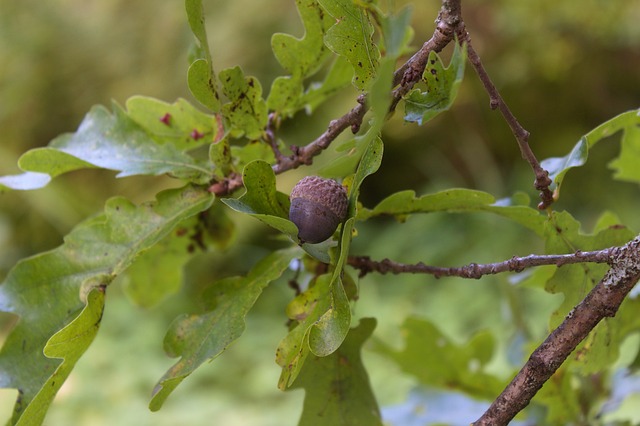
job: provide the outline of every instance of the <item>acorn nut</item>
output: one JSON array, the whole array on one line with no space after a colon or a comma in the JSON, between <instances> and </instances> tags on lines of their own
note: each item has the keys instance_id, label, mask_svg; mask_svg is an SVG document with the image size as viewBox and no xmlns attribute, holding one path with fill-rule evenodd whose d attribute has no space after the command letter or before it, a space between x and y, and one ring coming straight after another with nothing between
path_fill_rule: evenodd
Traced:
<instances>
[{"instance_id":1,"label":"acorn nut","mask_svg":"<svg viewBox=\"0 0 640 426\"><path fill-rule=\"evenodd\" d=\"M298 182L291 192L291 202L289 214L289 218L299 229L298 237L302 243L319 243L331 237L339 224L345 220L347 214L348 202L346 190L342 185L331 179L326 179L315 176L307 176Z\"/></svg>"}]
</instances>

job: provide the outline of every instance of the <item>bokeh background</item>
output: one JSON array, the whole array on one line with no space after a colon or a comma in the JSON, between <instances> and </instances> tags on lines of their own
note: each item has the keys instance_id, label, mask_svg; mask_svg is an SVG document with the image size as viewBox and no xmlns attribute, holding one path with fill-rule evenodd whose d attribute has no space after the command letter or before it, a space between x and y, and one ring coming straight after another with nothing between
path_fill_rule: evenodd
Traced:
<instances>
[{"instance_id":1,"label":"bokeh background","mask_svg":"<svg viewBox=\"0 0 640 426\"><path fill-rule=\"evenodd\" d=\"M235 249L203 255L192 264L192 277L187 276L185 290L155 308L144 309L131 305L117 285L112 286L101 331L56 400L47 419L48 425L150 425L209 424L244 425L296 425L304 392L279 392L276 387L279 370L274 361L274 349L285 332L283 308L292 295L285 283L270 286L249 317L246 334L215 362L203 366L182 384L158 414L146 409L152 387L172 362L162 351L162 338L169 323L178 313L192 310L189 286L206 276L216 277L245 272L264 251L262 242L272 235L267 228L235 216L238 232ZM193 42L181 0L51 0L0 0L0 175L18 173L17 158L28 149L43 146L60 133L74 131L92 104L124 103L128 97L140 94L171 102L180 96L192 100L186 85L187 55ZM640 106L640 2L587 0L491 1L463 1L467 27L487 69L516 116L531 133L531 145L540 159L565 155L583 134L615 115ZM487 95L469 68L454 108L421 127L403 124L398 113L385 129L385 157L380 171L365 182L362 199L368 207L392 192L409 188L424 193L452 187L475 188L505 197L524 190L536 203L532 172L520 157L514 138L498 113L489 109ZM490 328L507 341L515 330L504 319L518 310L533 332L545 336L545 315L558 304L556 298L534 290L514 290L506 276L471 282L420 277L368 277L361 282L361 299L355 307L356 316L377 316L379 325L374 338L393 340L403 319L412 312L434 320L453 338L461 342L480 328ZM178 185L164 178L114 178L114 173L91 170L61 176L43 190L0 194L0 279L22 257L56 247L75 224L101 208L108 197L122 194L138 202L150 199L159 189ZM481 215L412 217L405 225L382 219L360 226L353 253L408 262L421 261L441 265L494 261L542 250L535 236L497 218ZM210 44L217 70L237 65L261 80L266 95L272 80L283 73L270 50L270 35L279 31L301 36L303 29L292 0L204 0ZM640 229L640 188L635 184L614 181L606 165L620 150L617 136L595 147L587 166L569 173L557 208L571 211L588 231L605 210L611 210L636 231ZM350 88L309 117L301 113L283 127L282 136L288 144L305 144L323 131L330 119L353 106L356 93ZM415 383L373 352L364 354L380 404L390 408L403 403ZM419 46L432 34L439 1L413 3L414 46ZM14 390L0 390L0 419L8 419L15 395ZM294 171L278 178L284 190L316 168ZM0 343L15 319L0 314ZM382 0L383 8L399 8L411 2ZM496 371L505 360L497 356Z\"/></svg>"}]
</instances>

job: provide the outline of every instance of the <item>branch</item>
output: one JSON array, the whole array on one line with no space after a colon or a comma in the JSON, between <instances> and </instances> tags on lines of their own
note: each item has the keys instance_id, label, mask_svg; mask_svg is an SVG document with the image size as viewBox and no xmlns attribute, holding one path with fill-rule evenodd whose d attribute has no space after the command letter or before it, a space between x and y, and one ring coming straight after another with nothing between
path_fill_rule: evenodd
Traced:
<instances>
[{"instance_id":1,"label":"branch","mask_svg":"<svg viewBox=\"0 0 640 426\"><path fill-rule=\"evenodd\" d=\"M460 14L460 0L443 0L441 9L436 22L436 29L433 35L408 61L395 71L393 83L394 87L400 85L393 93L392 105L390 109L393 110L402 97L422 78L430 51L440 52L448 44L453 41L456 30L461 21ZM354 134L358 132L368 108L366 104L366 94L361 94L357 100L357 105L341 117L330 122L326 131L319 136L313 141L303 147L291 146L292 155L284 156L275 148L276 163L273 167L274 173L279 174L303 165L312 165L313 158L329 147L332 142L346 129L350 127ZM218 196L226 195L241 187L242 183L241 176L234 173L224 179L211 185L208 190ZM271 132L267 132L267 142L274 148L275 135ZM271 125L267 130L273 130L275 126Z\"/></svg>"},{"instance_id":2,"label":"branch","mask_svg":"<svg viewBox=\"0 0 640 426\"><path fill-rule=\"evenodd\" d=\"M278 174L288 170L296 168L301 165L310 165L314 157L319 154L324 150L346 129L350 127L354 134L358 132L365 114L368 108L365 103L366 96L363 94L358 97L356 106L343 116L330 122L326 131L312 142L303 147L291 146L294 155L281 158L273 167L275 173Z\"/></svg>"},{"instance_id":3,"label":"branch","mask_svg":"<svg viewBox=\"0 0 640 426\"><path fill-rule=\"evenodd\" d=\"M393 91L390 111L394 110L399 102L422 77L431 51L439 52L452 41L457 33L460 43L466 42L469 60L476 71L490 97L490 105L492 109L499 109L515 136L523 157L531 166L535 175L534 185L540 192L541 201L538 206L539 209L546 209L554 202L553 194L549 188L552 182L547 171L542 167L528 144L529 132L523 128L506 104L485 70L477 53L474 49L462 18L461 0L442 0L442 6L436 20L436 28L431 38L404 64L394 74L393 85L398 87ZM284 156L277 147L274 122L271 114L266 134L266 142L271 145L276 157L276 164L272 166L275 173L279 174L303 165L310 165L315 157L328 147L346 129L350 127L354 134L358 132L368 108L366 104L366 93L357 98L357 105L341 117L330 122L326 131L313 141L302 147L291 145L292 155ZM208 190L219 196L228 194L242 186L241 177L235 172L223 180L212 184Z\"/></svg>"},{"instance_id":4,"label":"branch","mask_svg":"<svg viewBox=\"0 0 640 426\"><path fill-rule=\"evenodd\" d=\"M437 278L454 276L463 278L478 279L485 275L490 275L505 272L519 272L528 268L546 265L554 265L558 267L569 264L582 263L606 263L610 262L613 251L619 248L613 247L601 250L585 252L577 251L571 254L551 255L531 255L524 257L515 257L501 262L485 264L472 263L461 267L441 267L426 265L422 262L415 264L405 264L386 259L379 261L372 260L367 256L350 256L347 263L356 269L360 270L360 278L371 272L377 272L381 274L419 273L433 275Z\"/></svg>"},{"instance_id":5,"label":"branch","mask_svg":"<svg viewBox=\"0 0 640 426\"><path fill-rule=\"evenodd\" d=\"M279 120L277 114L273 112L269 113L264 136L264 140L270 145L275 157L279 163L284 157L280 150L278 146L276 134L276 130L279 124Z\"/></svg>"},{"instance_id":6,"label":"branch","mask_svg":"<svg viewBox=\"0 0 640 426\"><path fill-rule=\"evenodd\" d=\"M431 51L439 52L453 40L456 29L460 22L460 0L444 0L436 22L436 28L431 38L423 44L422 48L394 73L393 86L400 85L392 94L391 112L397 104L413 87L422 77ZM350 127L353 133L357 133L362 123L364 116L368 109L366 102L366 93L358 97L356 106L345 115L335 120L331 121L326 131L316 139L304 147L292 146L293 156L281 158L273 168L276 174L295 168L301 165L310 165L314 157L329 147L332 141L336 139L344 130Z\"/></svg>"},{"instance_id":7,"label":"branch","mask_svg":"<svg viewBox=\"0 0 640 426\"><path fill-rule=\"evenodd\" d=\"M413 87L417 82L421 80L431 51L439 52L447 45L453 41L458 28L462 24L461 9L461 4L460 0L443 0L441 9L436 20L436 29L430 39L423 44L422 48L394 73L394 78L393 82L394 86L400 85L397 89L393 91L393 99L390 107L390 111L394 111L398 103Z\"/></svg>"},{"instance_id":8,"label":"branch","mask_svg":"<svg viewBox=\"0 0 640 426\"><path fill-rule=\"evenodd\" d=\"M621 247L611 249L609 262L611 267L604 277L582 301L567 316L561 325L550 334L547 338L532 354L527 362L512 381L486 411L472 426L495 426L506 425L523 409L527 406L540 388L556 371L577 346L602 319L614 316L625 298L640 278L640 236Z\"/></svg>"},{"instance_id":9,"label":"branch","mask_svg":"<svg viewBox=\"0 0 640 426\"><path fill-rule=\"evenodd\" d=\"M535 175L534 187L540 192L541 201L538 206L539 210L544 210L554 202L552 190L548 189L552 182L547 171L541 167L540 163L531 149L528 143L530 134L519 122L513 114L491 80L482 63L479 56L473 47L468 33L464 27L464 22L460 27L458 34L461 43L466 41L468 58L475 70L490 98L490 109L499 109L515 137L520 149L522 156L531 166Z\"/></svg>"}]
</instances>

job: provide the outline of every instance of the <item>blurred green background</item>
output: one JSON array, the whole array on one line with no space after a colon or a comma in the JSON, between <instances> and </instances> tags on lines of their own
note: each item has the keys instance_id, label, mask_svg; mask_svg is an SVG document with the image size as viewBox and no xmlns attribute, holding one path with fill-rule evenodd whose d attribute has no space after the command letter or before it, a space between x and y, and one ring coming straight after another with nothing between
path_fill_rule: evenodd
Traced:
<instances>
[{"instance_id":1,"label":"blurred green background","mask_svg":"<svg viewBox=\"0 0 640 426\"><path fill-rule=\"evenodd\" d=\"M18 173L16 162L23 151L44 145L60 133L73 131L93 104L124 103L129 96L141 94L172 102L178 97L191 98L186 85L187 54L193 41L180 0L53 0L49 2L0 0L0 175ZM46 425L148 425L209 424L212 418L225 425L296 425L302 403L302 391L283 393L275 389L279 371L274 361L274 350L285 331L284 307L293 294L284 281L270 286L248 319L247 333L213 364L203 366L177 390L158 414L146 409L152 387L173 361L164 355L161 343L167 326L178 313L192 310L189 288L198 280L195 272L180 295L146 311L129 303L117 285L110 287L106 314L98 338L81 361L53 405ZM485 1L463 1L467 27L487 69L517 118L531 133L530 143L540 159L567 154L582 134L615 115L640 105L640 2L600 0ZM422 193L453 187L467 187L491 192L499 198L524 190L536 201L532 173L521 158L513 137L498 113L489 109L488 99L475 75L469 69L453 109L421 127L403 124L398 112L385 129L385 157L380 171L364 183L362 199L368 207L396 190L413 189ZM489 327L508 341L516 326L505 321L517 308L534 335L542 337L546 331L545 315L558 303L553 297L532 290L514 289L507 276L471 281L417 277L370 277L361 280L361 298L355 308L356 316L376 316L379 320L375 338L392 339L403 319L412 312L433 319L454 339L463 340L478 329ZM162 177L114 179L115 173L92 170L63 175L41 191L0 193L0 279L22 257L55 247L76 223L102 208L105 199L118 193L137 201L149 200L159 189L178 184ZM384 219L361 225L352 252L402 261L448 265L499 260L541 251L535 236L497 218L481 215L413 217L403 226ZM270 49L270 36L275 32L303 35L293 0L204 0L210 43L217 70L236 65L260 79L266 96L272 80L282 72ZM587 166L569 173L557 209L569 209L589 230L603 210L611 209L632 229L640 230L640 196L636 185L612 180L607 164L620 150L617 137L594 148ZM245 272L264 251L261 243L272 234L263 226L236 216L239 243L228 252L213 252L196 258L191 268L215 277ZM286 143L302 145L315 138L337 114L354 106L355 91L348 89L310 117L300 114L281 131ZM414 383L375 354L365 353L374 388L383 405L400 402ZM430 36L440 3L435 0L413 4L414 46L419 46ZM0 419L8 418L15 395L14 390L0 390ZM284 191L313 167L278 177ZM0 315L0 343L14 319ZM381 0L384 8L399 8L411 2ZM457 315L458 306L466 306L466 315Z\"/></svg>"}]
</instances>

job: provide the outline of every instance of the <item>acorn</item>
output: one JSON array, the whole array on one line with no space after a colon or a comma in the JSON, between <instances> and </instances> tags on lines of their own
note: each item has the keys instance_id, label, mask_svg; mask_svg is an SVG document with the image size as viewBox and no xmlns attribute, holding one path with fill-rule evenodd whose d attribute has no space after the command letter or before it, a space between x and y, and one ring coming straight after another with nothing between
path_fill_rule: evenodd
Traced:
<instances>
[{"instance_id":1,"label":"acorn","mask_svg":"<svg viewBox=\"0 0 640 426\"><path fill-rule=\"evenodd\" d=\"M289 218L298 228L298 237L302 243L319 243L331 237L339 224L346 220L348 205L347 192L342 185L331 179L326 179L315 176L307 176L298 182L292 190L290 197L291 201L289 213Z\"/></svg>"}]
</instances>

